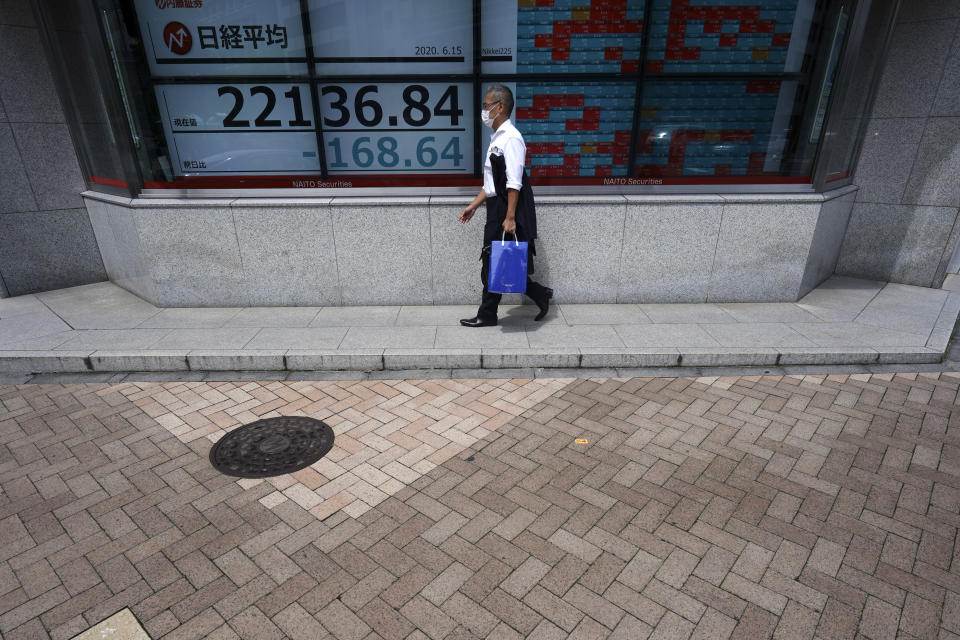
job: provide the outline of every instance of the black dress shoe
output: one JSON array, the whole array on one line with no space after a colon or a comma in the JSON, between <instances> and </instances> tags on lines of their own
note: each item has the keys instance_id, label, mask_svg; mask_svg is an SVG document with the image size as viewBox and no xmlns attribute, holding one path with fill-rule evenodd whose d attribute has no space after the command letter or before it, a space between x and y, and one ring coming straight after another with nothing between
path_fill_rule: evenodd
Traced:
<instances>
[{"instance_id":1,"label":"black dress shoe","mask_svg":"<svg viewBox=\"0 0 960 640\"><path fill-rule=\"evenodd\" d=\"M540 311L533 320L538 321L542 320L549 310L549 302L553 295L553 290L548 287L542 300L537 300L537 305Z\"/></svg>"},{"instance_id":2,"label":"black dress shoe","mask_svg":"<svg viewBox=\"0 0 960 640\"><path fill-rule=\"evenodd\" d=\"M461 319L460 324L467 327L474 327L497 326L497 320L495 319L491 321L481 319L478 317L474 317L469 319Z\"/></svg>"}]
</instances>

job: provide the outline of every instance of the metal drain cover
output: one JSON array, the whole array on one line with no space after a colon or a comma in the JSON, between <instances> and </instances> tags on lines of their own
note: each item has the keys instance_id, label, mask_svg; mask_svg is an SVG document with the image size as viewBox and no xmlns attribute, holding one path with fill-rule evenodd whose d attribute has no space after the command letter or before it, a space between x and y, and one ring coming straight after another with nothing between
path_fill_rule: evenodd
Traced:
<instances>
[{"instance_id":1,"label":"metal drain cover","mask_svg":"<svg viewBox=\"0 0 960 640\"><path fill-rule=\"evenodd\" d=\"M222 437L210 450L210 461L217 470L227 475L245 478L261 478L285 474L307 467L321 458L331 450L334 440L334 431L325 423L315 419L297 416L286 416L259 420L240 427Z\"/></svg>"}]
</instances>

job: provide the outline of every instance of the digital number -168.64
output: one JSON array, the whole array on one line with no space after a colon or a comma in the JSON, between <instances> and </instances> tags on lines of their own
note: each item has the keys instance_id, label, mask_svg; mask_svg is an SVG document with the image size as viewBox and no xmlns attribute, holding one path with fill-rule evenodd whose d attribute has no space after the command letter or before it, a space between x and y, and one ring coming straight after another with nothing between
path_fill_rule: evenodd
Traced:
<instances>
[{"instance_id":1,"label":"digital number -168.64","mask_svg":"<svg viewBox=\"0 0 960 640\"><path fill-rule=\"evenodd\" d=\"M463 158L460 148L460 138L454 135L444 144L433 136L424 136L415 141L415 149L412 139L405 140L406 148L402 148L394 136L380 136L374 140L369 136L361 136L347 142L350 150L345 150L343 140L339 137L329 138L326 144L331 149L327 157L329 169L346 169L354 167L365 168L373 166L389 169L394 167L411 168L430 168L440 164L447 167L459 167ZM352 159L352 164L344 159L345 151L349 152ZM415 158L416 166L411 162Z\"/></svg>"}]
</instances>

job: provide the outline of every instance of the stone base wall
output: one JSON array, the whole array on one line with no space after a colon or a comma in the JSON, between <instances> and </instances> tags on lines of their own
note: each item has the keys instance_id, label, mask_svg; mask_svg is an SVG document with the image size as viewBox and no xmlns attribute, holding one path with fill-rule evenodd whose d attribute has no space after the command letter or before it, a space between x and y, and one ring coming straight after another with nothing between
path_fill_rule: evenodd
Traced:
<instances>
[{"instance_id":1,"label":"stone base wall","mask_svg":"<svg viewBox=\"0 0 960 640\"><path fill-rule=\"evenodd\" d=\"M266 199L126 199L90 192L83 194L109 279L159 306L434 305L476 303L480 296L479 262L484 212L465 226L456 220L467 199L461 197ZM795 301L833 273L857 189L850 187L825 194L642 196L544 196L537 200L539 234L535 279L554 288L558 303L666 303ZM505 302L518 303L521 296L507 296Z\"/></svg>"},{"instance_id":2,"label":"stone base wall","mask_svg":"<svg viewBox=\"0 0 960 640\"><path fill-rule=\"evenodd\" d=\"M930 287L941 287L960 237L960 45L960 2L939 0L910 0L902 2L883 74L868 125L854 180L860 188L836 272L844 275ZM951 267L960 270L960 260Z\"/></svg>"},{"instance_id":3,"label":"stone base wall","mask_svg":"<svg viewBox=\"0 0 960 640\"><path fill-rule=\"evenodd\" d=\"M0 104L0 298L102 281L107 278L81 194L85 185L30 4L27 0L7 0L0 3Z\"/></svg>"}]
</instances>

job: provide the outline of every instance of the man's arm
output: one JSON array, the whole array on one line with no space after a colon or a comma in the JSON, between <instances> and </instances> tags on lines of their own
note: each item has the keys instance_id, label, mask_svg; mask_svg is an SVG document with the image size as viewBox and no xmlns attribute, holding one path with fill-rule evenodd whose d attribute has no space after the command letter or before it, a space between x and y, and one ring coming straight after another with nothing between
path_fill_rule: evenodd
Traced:
<instances>
[{"instance_id":1,"label":"man's arm","mask_svg":"<svg viewBox=\"0 0 960 640\"><path fill-rule=\"evenodd\" d=\"M516 210L519 197L519 191L510 187L507 192L507 211L503 226L504 231L507 233L516 234Z\"/></svg>"},{"instance_id":2,"label":"man's arm","mask_svg":"<svg viewBox=\"0 0 960 640\"><path fill-rule=\"evenodd\" d=\"M503 226L504 232L516 234L516 211L519 198L519 191L522 187L522 179L524 168L526 151L524 142L517 138L509 138L504 145L504 157L506 169L507 211Z\"/></svg>"},{"instance_id":3,"label":"man's arm","mask_svg":"<svg viewBox=\"0 0 960 640\"><path fill-rule=\"evenodd\" d=\"M486 193L482 188L479 193L470 204L465 207L458 218L461 223L469 222L476 210L486 199Z\"/></svg>"}]
</instances>

